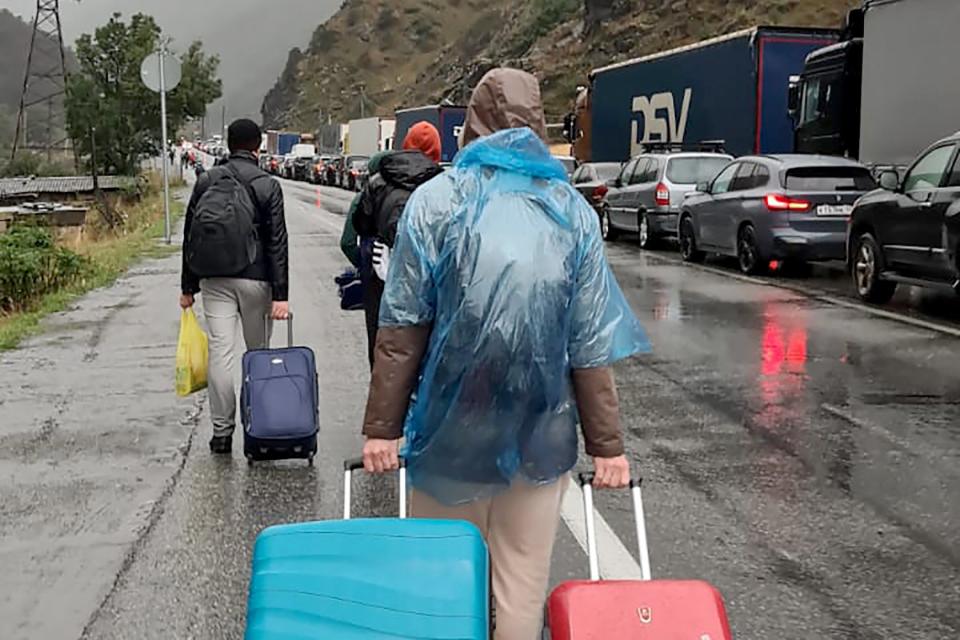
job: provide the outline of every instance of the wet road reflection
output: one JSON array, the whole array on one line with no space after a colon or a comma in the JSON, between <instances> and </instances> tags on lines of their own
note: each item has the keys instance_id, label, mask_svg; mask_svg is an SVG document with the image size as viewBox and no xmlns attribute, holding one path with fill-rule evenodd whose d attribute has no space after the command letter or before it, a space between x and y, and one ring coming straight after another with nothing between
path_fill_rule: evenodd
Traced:
<instances>
[{"instance_id":1,"label":"wet road reflection","mask_svg":"<svg viewBox=\"0 0 960 640\"><path fill-rule=\"evenodd\" d=\"M725 594L736 637L745 640L878 639L943 640L960 637L960 339L870 315L781 288L755 284L664 261L623 243L608 246L608 256L627 297L649 332L655 351L617 367L628 450L643 478L654 574L659 577L700 578L714 582ZM213 460L204 448L208 425L202 424L178 485L112 594L84 638L242 638L250 557L254 536L268 524L341 516L342 459L360 451L359 427L368 375L362 314L340 313L330 278L345 264L337 249L343 218L315 206L315 187L286 187L291 227L297 341L314 347L321 367L321 448L315 469L296 462L247 466L236 450L233 460ZM394 513L395 483L358 478L354 485L356 515ZM605 518L630 550L635 547L629 497L615 493L600 500ZM584 558L569 532L562 531L553 576L582 577Z\"/></svg>"},{"instance_id":2,"label":"wet road reflection","mask_svg":"<svg viewBox=\"0 0 960 640\"><path fill-rule=\"evenodd\" d=\"M782 265L771 273L755 277L759 280L782 286L793 287L817 294L835 296L855 302L860 302L843 262L834 261L800 266ZM931 288L900 285L894 298L888 303L877 308L919 319L925 319L948 323L960 328L960 298L947 288ZM737 275L740 270L735 259L715 256L707 258L706 267ZM679 249L674 245L667 242L663 248L644 253L652 259L662 258L671 261L679 261ZM633 245L629 238L615 245L616 251L630 251L640 255L640 249Z\"/></svg>"},{"instance_id":3,"label":"wet road reflection","mask_svg":"<svg viewBox=\"0 0 960 640\"><path fill-rule=\"evenodd\" d=\"M943 638L960 636L960 423L960 363L960 340L778 288L750 283L648 256L628 245L612 244L607 253L627 296L649 329L654 346L652 357L623 365L618 371L626 423L631 426L631 449L650 484L648 495L654 555L670 576L714 579L730 602L738 638ZM629 520L620 518L617 531L627 535Z\"/></svg>"}]
</instances>

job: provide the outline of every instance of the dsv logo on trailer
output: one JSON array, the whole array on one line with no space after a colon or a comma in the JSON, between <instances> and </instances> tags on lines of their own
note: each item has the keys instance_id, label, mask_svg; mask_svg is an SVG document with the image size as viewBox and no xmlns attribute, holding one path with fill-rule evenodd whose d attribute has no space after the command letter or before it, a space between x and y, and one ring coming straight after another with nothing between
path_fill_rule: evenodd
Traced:
<instances>
[{"instance_id":1,"label":"dsv logo on trailer","mask_svg":"<svg viewBox=\"0 0 960 640\"><path fill-rule=\"evenodd\" d=\"M670 92L659 93L651 96L637 96L632 99L631 156L642 153L642 144L656 142L682 142L684 138L693 90L687 87L684 92L679 114L676 108L674 95Z\"/></svg>"}]
</instances>

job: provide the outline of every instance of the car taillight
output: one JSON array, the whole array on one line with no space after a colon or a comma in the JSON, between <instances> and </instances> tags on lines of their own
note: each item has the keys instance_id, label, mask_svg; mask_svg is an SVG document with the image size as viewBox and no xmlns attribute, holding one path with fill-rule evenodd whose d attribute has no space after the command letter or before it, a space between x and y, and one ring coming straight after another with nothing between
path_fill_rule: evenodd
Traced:
<instances>
[{"instance_id":1,"label":"car taillight","mask_svg":"<svg viewBox=\"0 0 960 640\"><path fill-rule=\"evenodd\" d=\"M801 212L808 211L811 207L811 203L805 200L793 199L780 194L768 194L765 198L765 204L770 211L794 211Z\"/></svg>"},{"instance_id":2,"label":"car taillight","mask_svg":"<svg viewBox=\"0 0 960 640\"><path fill-rule=\"evenodd\" d=\"M609 190L606 185L598 185L593 191L591 196L594 201L599 202L605 197Z\"/></svg>"},{"instance_id":3,"label":"car taillight","mask_svg":"<svg viewBox=\"0 0 960 640\"><path fill-rule=\"evenodd\" d=\"M664 183L659 183L656 188L655 197L655 202L657 206L669 206L670 202L670 194L669 189Z\"/></svg>"}]
</instances>

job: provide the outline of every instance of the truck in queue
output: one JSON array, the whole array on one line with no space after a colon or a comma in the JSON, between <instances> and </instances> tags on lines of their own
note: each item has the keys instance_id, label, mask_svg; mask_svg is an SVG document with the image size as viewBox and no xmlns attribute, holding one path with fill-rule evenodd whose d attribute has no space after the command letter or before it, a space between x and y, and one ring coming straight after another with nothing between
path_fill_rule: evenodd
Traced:
<instances>
[{"instance_id":1,"label":"truck in queue","mask_svg":"<svg viewBox=\"0 0 960 640\"><path fill-rule=\"evenodd\" d=\"M956 68L960 46L955 33L960 21L960 3L955 0L866 0L863 6L850 12L843 28L841 42L810 52L800 75L791 78L789 89L789 108L795 123L795 151L853 158L870 167L903 169L926 147L960 129L957 107L960 102L960 90Z\"/></svg>"},{"instance_id":2,"label":"truck in queue","mask_svg":"<svg viewBox=\"0 0 960 640\"><path fill-rule=\"evenodd\" d=\"M391 136L395 126L392 118L371 117L351 120L348 125L349 130L347 141L344 147L344 154L369 157L385 149L385 140Z\"/></svg>"},{"instance_id":3,"label":"truck in queue","mask_svg":"<svg viewBox=\"0 0 960 640\"><path fill-rule=\"evenodd\" d=\"M284 156L289 154L296 145L300 143L301 137L299 133L287 132L280 132L278 139L278 155Z\"/></svg>"},{"instance_id":4,"label":"truck in queue","mask_svg":"<svg viewBox=\"0 0 960 640\"><path fill-rule=\"evenodd\" d=\"M337 124L324 124L319 127L316 139L318 153L325 154L338 154L341 150L341 125Z\"/></svg>"},{"instance_id":5,"label":"truck in queue","mask_svg":"<svg viewBox=\"0 0 960 640\"><path fill-rule=\"evenodd\" d=\"M301 134L299 133L269 130L266 134L267 153L276 156L284 156L290 153L295 145L301 143Z\"/></svg>"},{"instance_id":6,"label":"truck in queue","mask_svg":"<svg viewBox=\"0 0 960 640\"><path fill-rule=\"evenodd\" d=\"M590 75L590 160L594 162L625 161L640 154L651 143L683 144L723 140L726 151L735 155L790 152L793 147L793 124L788 113L788 86L790 77L800 72L809 53L838 41L838 30L782 27L755 27L697 43L596 69Z\"/></svg>"},{"instance_id":7,"label":"truck in queue","mask_svg":"<svg viewBox=\"0 0 960 640\"><path fill-rule=\"evenodd\" d=\"M872 169L882 187L858 198L847 221L846 262L855 292L863 301L885 305L902 285L960 292L960 131L960 85L957 81L956 63L960 49L955 33L960 21L960 3L955 0L868 0L848 15L841 42L809 54L802 73L790 83L790 106L796 122L796 146L799 151L853 157Z\"/></svg>"},{"instance_id":8,"label":"truck in queue","mask_svg":"<svg viewBox=\"0 0 960 640\"><path fill-rule=\"evenodd\" d=\"M459 140L466 115L466 108L461 106L443 105L433 105L399 110L395 112L396 120L396 129L394 139L394 149L400 149L409 129L418 122L425 121L435 126L440 134L441 142L441 163L450 163L459 150Z\"/></svg>"}]
</instances>

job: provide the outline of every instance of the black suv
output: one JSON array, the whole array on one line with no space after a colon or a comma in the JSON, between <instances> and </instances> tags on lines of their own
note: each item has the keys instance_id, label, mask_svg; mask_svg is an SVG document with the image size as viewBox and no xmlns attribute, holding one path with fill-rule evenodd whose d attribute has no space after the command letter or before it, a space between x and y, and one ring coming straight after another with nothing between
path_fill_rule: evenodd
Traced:
<instances>
[{"instance_id":1,"label":"black suv","mask_svg":"<svg viewBox=\"0 0 960 640\"><path fill-rule=\"evenodd\" d=\"M881 304L891 300L899 283L923 286L950 286L960 293L960 167L960 132L938 142L922 153L900 181L897 171L884 171L880 177L881 189L869 193L858 201L851 216L847 244L847 261L859 296L865 301Z\"/></svg>"},{"instance_id":2,"label":"black suv","mask_svg":"<svg viewBox=\"0 0 960 640\"><path fill-rule=\"evenodd\" d=\"M314 156L302 156L300 157L296 157L293 161L292 178L297 181L309 182L313 174L314 168Z\"/></svg>"}]
</instances>

